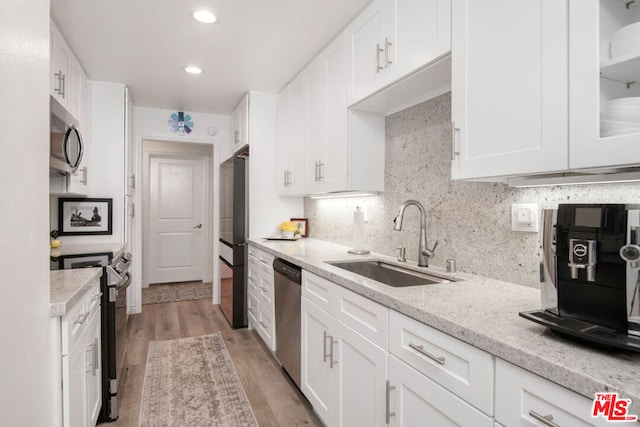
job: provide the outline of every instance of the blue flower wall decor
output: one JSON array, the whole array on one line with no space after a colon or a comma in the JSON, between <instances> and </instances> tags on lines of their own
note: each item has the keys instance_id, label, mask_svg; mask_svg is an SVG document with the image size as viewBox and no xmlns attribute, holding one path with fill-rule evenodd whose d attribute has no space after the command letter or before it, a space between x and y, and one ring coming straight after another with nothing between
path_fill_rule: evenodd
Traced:
<instances>
[{"instance_id":1,"label":"blue flower wall decor","mask_svg":"<svg viewBox=\"0 0 640 427\"><path fill-rule=\"evenodd\" d=\"M183 112L180 112L171 114L171 120L168 121L169 126L171 127L171 132L179 134L177 135L182 135L191 133L194 124L191 120L191 116L187 114L186 116Z\"/></svg>"}]
</instances>

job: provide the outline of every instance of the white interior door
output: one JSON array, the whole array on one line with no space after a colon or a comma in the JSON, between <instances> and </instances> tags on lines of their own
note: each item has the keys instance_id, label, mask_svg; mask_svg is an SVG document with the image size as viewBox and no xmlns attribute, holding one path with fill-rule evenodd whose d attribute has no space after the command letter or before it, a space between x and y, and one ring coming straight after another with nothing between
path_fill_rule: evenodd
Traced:
<instances>
[{"instance_id":1,"label":"white interior door","mask_svg":"<svg viewBox=\"0 0 640 427\"><path fill-rule=\"evenodd\" d=\"M199 280L203 278L204 234L204 208L203 161L199 160L152 157L150 161L149 192L149 219L148 284Z\"/></svg>"}]
</instances>

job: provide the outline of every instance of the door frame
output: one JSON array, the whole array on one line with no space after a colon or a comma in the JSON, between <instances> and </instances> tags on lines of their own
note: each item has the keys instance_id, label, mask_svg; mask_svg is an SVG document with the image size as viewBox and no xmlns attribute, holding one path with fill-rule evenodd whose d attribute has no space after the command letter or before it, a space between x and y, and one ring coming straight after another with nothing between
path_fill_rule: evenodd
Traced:
<instances>
[{"instance_id":1,"label":"door frame","mask_svg":"<svg viewBox=\"0 0 640 427\"><path fill-rule=\"evenodd\" d=\"M150 163L152 158L158 158L184 160L201 160L203 167L203 190L206 197L203 201L203 245L205 249L202 253L202 281L212 283L214 294L216 293L215 278L213 261L214 257L214 251L213 238L215 225L213 220L215 196L211 193L214 188L214 150L213 145L155 138L142 138L142 166L141 181L142 196L141 229L142 233L141 280L141 287L148 287L148 272L149 264L148 260L150 235Z\"/></svg>"}]
</instances>

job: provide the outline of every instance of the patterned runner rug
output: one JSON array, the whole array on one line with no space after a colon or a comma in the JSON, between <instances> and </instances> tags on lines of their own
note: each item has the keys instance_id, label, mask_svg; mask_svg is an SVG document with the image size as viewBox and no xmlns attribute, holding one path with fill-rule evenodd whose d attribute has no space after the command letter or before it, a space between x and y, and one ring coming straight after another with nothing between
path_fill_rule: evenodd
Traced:
<instances>
[{"instance_id":1,"label":"patterned runner rug","mask_svg":"<svg viewBox=\"0 0 640 427\"><path fill-rule=\"evenodd\" d=\"M192 282L167 283L161 284L152 284L147 287L142 289L142 304L149 304L173 302L193 300L204 299L212 299L212 283L197 281Z\"/></svg>"},{"instance_id":2,"label":"patterned runner rug","mask_svg":"<svg viewBox=\"0 0 640 427\"><path fill-rule=\"evenodd\" d=\"M150 341L145 374L139 422L139 426L164 426L168 427L181 426L222 426L226 427L243 426L258 426L256 419L220 333L210 335L166 341Z\"/></svg>"}]
</instances>

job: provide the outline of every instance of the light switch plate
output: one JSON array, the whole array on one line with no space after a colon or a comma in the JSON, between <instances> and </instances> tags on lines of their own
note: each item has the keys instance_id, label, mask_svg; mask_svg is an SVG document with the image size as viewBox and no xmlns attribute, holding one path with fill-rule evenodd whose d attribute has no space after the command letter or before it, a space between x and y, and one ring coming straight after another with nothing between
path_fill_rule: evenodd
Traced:
<instances>
[{"instance_id":1,"label":"light switch plate","mask_svg":"<svg viewBox=\"0 0 640 427\"><path fill-rule=\"evenodd\" d=\"M538 232L539 228L539 212L537 204L511 204L511 227L512 231L533 232Z\"/></svg>"}]
</instances>

